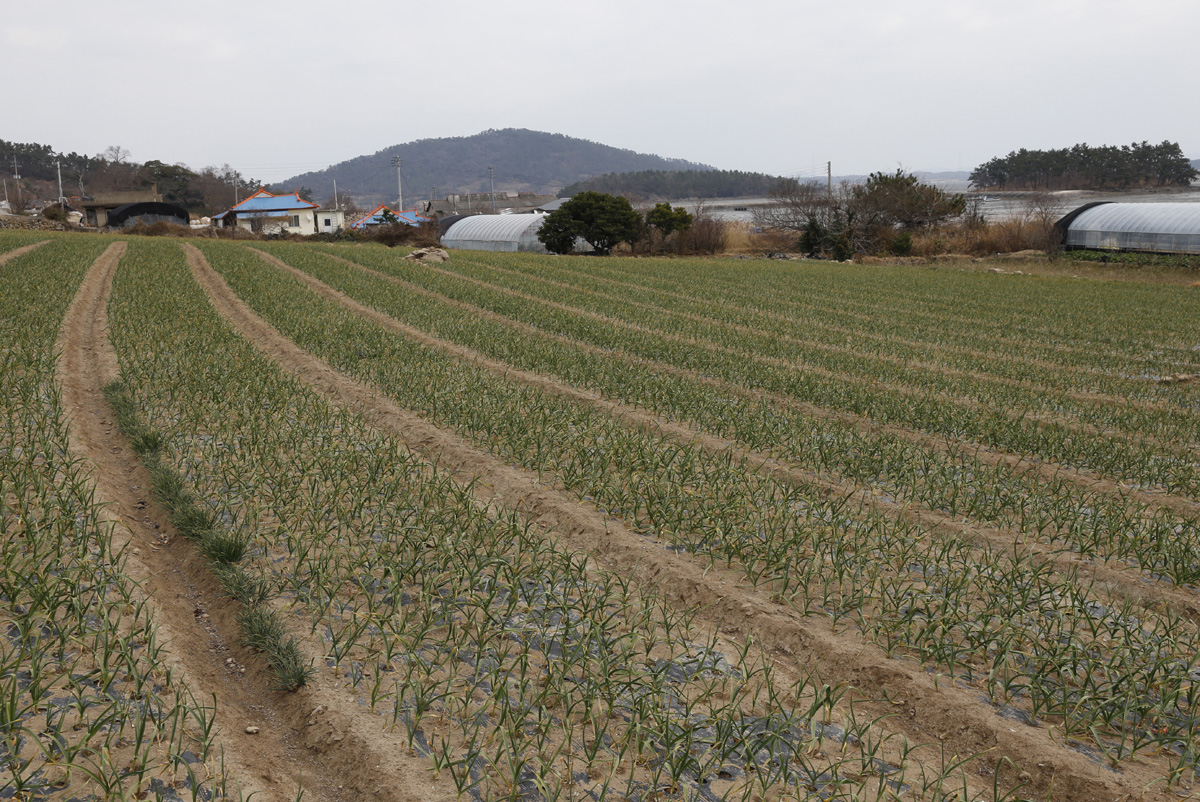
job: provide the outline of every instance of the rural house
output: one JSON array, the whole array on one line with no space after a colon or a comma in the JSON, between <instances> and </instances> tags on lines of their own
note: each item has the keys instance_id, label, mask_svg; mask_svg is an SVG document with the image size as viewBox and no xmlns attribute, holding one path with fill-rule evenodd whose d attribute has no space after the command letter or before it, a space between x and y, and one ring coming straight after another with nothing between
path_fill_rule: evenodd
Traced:
<instances>
[{"instance_id":1,"label":"rural house","mask_svg":"<svg viewBox=\"0 0 1200 802\"><path fill-rule=\"evenodd\" d=\"M259 233L284 233L306 235L317 233L319 205L302 199L297 193L275 195L264 189L260 189L228 210L212 218L215 226L225 228L237 227Z\"/></svg>"}]
</instances>

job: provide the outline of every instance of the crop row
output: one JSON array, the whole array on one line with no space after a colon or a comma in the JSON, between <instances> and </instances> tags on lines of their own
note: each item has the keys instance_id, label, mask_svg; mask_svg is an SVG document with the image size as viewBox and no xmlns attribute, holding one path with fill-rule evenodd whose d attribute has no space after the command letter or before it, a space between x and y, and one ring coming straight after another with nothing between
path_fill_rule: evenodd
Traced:
<instances>
[{"instance_id":1,"label":"crop row","mask_svg":"<svg viewBox=\"0 0 1200 802\"><path fill-rule=\"evenodd\" d=\"M55 378L55 339L66 309L87 268L108 242L61 239L0 266L0 513L0 781L0 796L22 798L74 797L180 799L211 798L224 792L224 775L210 775L208 765L213 763L213 706L194 698L170 667L144 597L125 573L125 556L93 495L87 466L69 452L66 414Z\"/></svg>"},{"instance_id":2,"label":"crop row","mask_svg":"<svg viewBox=\"0 0 1200 802\"><path fill-rule=\"evenodd\" d=\"M1179 393L1159 384L1130 376L1121 376L1117 371L1179 370L1178 364L1134 367L1128 358L1107 362L1103 368L1073 364L1064 360L1046 361L1044 344L1035 340L997 345L993 338L984 338L970 346L974 330L950 331L934 342L924 330L922 339L909 339L893 319L896 311L883 306L861 314L852 327L829 320L846 313L841 304L827 299L808 300L809 310L784 312L785 303L737 303L726 290L718 298L711 297L712 287L694 285L686 292L644 283L640 276L625 274L611 278L604 269L581 273L564 260L550 260L543 264L523 267L521 274L535 275L557 286L588 291L654 309L661 307L681 314L711 320L722 326L750 327L800 341L811 348L837 352L862 352L882 361L938 373L961 374L985 383L1028 385L1046 395L1101 403L1171 408L1181 400ZM495 270L492 259L475 255L465 261L483 261Z\"/></svg>"},{"instance_id":3,"label":"crop row","mask_svg":"<svg viewBox=\"0 0 1200 802\"><path fill-rule=\"evenodd\" d=\"M486 266L477 256L470 269L471 277L549 302L562 304L579 314L600 316L614 326L655 335L661 344L695 354L688 367L710 373L720 364L726 378L795 397L809 403L881 421L971 440L1018 454L1030 454L1107 473L1132 469L1143 477L1147 469L1194 486L1197 470L1195 444L1200 441L1195 414L1158 405L1149 408L1085 402L1062 395L1042 397L1040 393L1010 385L985 386L977 379L950 377L928 370L874 360L855 349L826 353L787 342L778 325L760 333L705 323L692 316L676 315L664 308L636 304L616 295L581 291ZM1094 445L1102 439L1090 435L1096 426L1106 431L1117 427L1103 449ZM945 391L953 383L972 397Z\"/></svg>"},{"instance_id":4,"label":"crop row","mask_svg":"<svg viewBox=\"0 0 1200 802\"><path fill-rule=\"evenodd\" d=\"M627 403L642 405L668 420L681 420L821 475L834 475L872 488L875 492L941 512L1023 532L1025 536L1065 544L1080 554L1130 560L1177 583L1193 583L1200 575L1195 553L1198 539L1196 520L1163 509L1151 510L1117 495L1084 488L1062 478L1047 481L1035 474L1014 474L1002 465L987 465L967 451L944 453L889 434L865 431L749 394L740 394L620 357L612 351L584 349L584 343L597 344L605 334L602 323L584 319L570 322L575 341L541 332L565 329L563 315L475 285L462 285L448 277L405 266L402 273L427 289L479 305L462 309L300 249L275 247L276 252L334 287L411 325L519 367L552 376ZM516 328L478 314L481 307L545 329ZM355 258L387 271L387 256L356 249Z\"/></svg>"},{"instance_id":5,"label":"crop row","mask_svg":"<svg viewBox=\"0 0 1200 802\"><path fill-rule=\"evenodd\" d=\"M1191 297L1176 287L1119 283L1082 282L1069 279L997 279L990 276L943 271L932 274L925 270L873 268L857 273L810 263L803 265L742 265L736 278L721 268L698 263L641 261L634 265L611 263L582 269L570 260L549 260L524 269L575 279L584 274L608 276L633 286L650 286L719 303L743 304L817 320L834 320L862 331L864 322L887 320L890 329L903 337L956 348L972 344L984 351L1019 349L1033 358L1109 367L1115 363L1168 369L1180 363L1196 363L1196 333ZM696 279L682 288L677 277L684 271Z\"/></svg>"},{"instance_id":6,"label":"crop row","mask_svg":"<svg viewBox=\"0 0 1200 802\"><path fill-rule=\"evenodd\" d=\"M989 389L986 403L936 393L935 385L942 381L933 372L909 370L912 382L926 382L907 387L871 381L842 380L839 370L808 370L803 362L761 355L757 348L770 337L715 330L691 319L664 324L665 316L648 309L633 308L619 298L590 299L578 292L487 267L475 261L466 280L479 280L502 291L517 292L526 302L560 304L560 312L599 319L619 340L628 341L630 334L643 341L638 355L674 364L756 390L788 396L805 403L883 423L905 427L980 444L993 449L1091 470L1104 475L1184 493L1197 483L1196 455L1187 432L1173 432L1167 423L1158 424L1159 435L1103 436L1090 421L1082 423L1055 414L1040 418L1020 400L1026 391L1006 385ZM844 370L871 374L870 360L844 352ZM1129 414L1157 418L1179 415L1163 408L1130 408Z\"/></svg>"},{"instance_id":7,"label":"crop row","mask_svg":"<svg viewBox=\"0 0 1200 802\"><path fill-rule=\"evenodd\" d=\"M349 412L339 410L267 361L214 315L171 243L137 242L114 287L110 320L124 380L144 420L163 437L162 458L176 469L200 504L248 550L238 564L309 639L321 645L324 670L399 731L463 792L488 799L533 794L558 799L581 789L596 798L678 793L693 798L739 798L785 788L846 798L867 788L908 788L921 795L936 795L952 767L910 765L905 744L837 705L845 689L806 675L781 678L748 642L737 649L712 636L698 639L690 614L638 593L626 578L593 570L512 511L487 511L461 486ZM204 247L209 254L258 260L246 250Z\"/></svg>"},{"instance_id":8,"label":"crop row","mask_svg":"<svg viewBox=\"0 0 1200 802\"><path fill-rule=\"evenodd\" d=\"M0 258L3 258L4 254L13 250L38 242L47 238L44 232L13 229L15 230L0 229Z\"/></svg>"},{"instance_id":9,"label":"crop row","mask_svg":"<svg viewBox=\"0 0 1200 802\"><path fill-rule=\"evenodd\" d=\"M737 565L754 584L766 584L802 611L852 623L881 644L982 682L997 704L1017 704L1031 716L1056 716L1071 734L1097 738L1115 762L1139 751L1177 750L1191 742L1197 722L1193 684L1195 626L1148 609L1113 610L1096 601L1085 583L1052 573L1040 558L1019 549L1008 555L930 533L826 497L818 488L766 478L728 453L718 454L631 427L583 405L505 379L385 331L312 293L241 247L215 244L203 245L216 267L247 302L282 332L344 372L371 382L404 406L459 431L507 460L554 479L570 492L621 519L638 532L709 560ZM1185 748L1175 764L1185 772L1194 766L1195 755ZM1028 672L1032 659L1041 670Z\"/></svg>"}]
</instances>

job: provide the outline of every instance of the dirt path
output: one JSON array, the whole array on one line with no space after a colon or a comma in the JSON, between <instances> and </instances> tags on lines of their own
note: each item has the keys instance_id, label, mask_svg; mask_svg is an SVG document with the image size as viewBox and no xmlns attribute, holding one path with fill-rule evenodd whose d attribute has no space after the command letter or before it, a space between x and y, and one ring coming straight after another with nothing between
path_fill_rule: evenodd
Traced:
<instances>
[{"instance_id":1,"label":"dirt path","mask_svg":"<svg viewBox=\"0 0 1200 802\"><path fill-rule=\"evenodd\" d=\"M337 405L350 408L472 487L482 504L499 503L519 509L530 520L549 528L566 547L590 554L600 567L632 577L646 593L658 594L680 607L696 610L699 624L727 635L755 637L785 663L817 668L827 682L852 684L865 697L861 708L897 716L888 723L915 743L950 743L957 754L987 753L983 759L994 768L1001 757L1009 757L1026 773L1032 790L1043 795L1052 790L1057 798L1106 800L1137 795L1162 772L1131 764L1120 774L1101 769L1083 754L1061 748L1049 730L1019 725L1002 718L979 700L979 691L941 682L912 663L888 658L874 646L853 635L839 635L768 598L767 594L743 587L739 573L705 566L702 561L664 550L592 508L588 508L541 484L533 474L514 468L390 401L375 389L339 373L280 334L240 300L193 246L184 244L194 273L218 309L253 345Z\"/></svg>"},{"instance_id":2,"label":"dirt path","mask_svg":"<svg viewBox=\"0 0 1200 802\"><path fill-rule=\"evenodd\" d=\"M448 353L504 379L515 380L549 394L575 401L626 423L652 436L665 436L682 443L697 444L709 454L731 453L751 470L791 485L817 487L828 497L849 497L856 505L864 505L878 513L1005 551L1030 547L1034 554L1044 551L1058 573L1076 571L1085 579L1101 581L1110 598L1142 600L1149 598L1165 600L1191 620L1200 620L1200 596L1168 585L1147 585L1144 574L1119 561L1097 564L1073 554L1054 554L1050 549L1026 543L1022 533L956 518L921 506L885 499L852 481L837 481L783 462L766 453L755 451L727 438L664 419L644 409L608 399L598 393L491 358L474 349L438 337L364 305L314 277L265 252L249 248L268 263L292 275L321 296L337 302L362 317L424 345ZM371 274L400 283L404 281L368 270Z\"/></svg>"},{"instance_id":3,"label":"dirt path","mask_svg":"<svg viewBox=\"0 0 1200 802\"><path fill-rule=\"evenodd\" d=\"M487 309L443 295L400 278L373 269L339 256L323 253L326 257L363 271L413 292L503 324L516 330L547 338L584 352L643 366L655 371L684 378L744 398L769 401L781 407L817 418L852 426L865 433L889 436L944 454L950 453L952 443L959 450L967 449L986 466L1003 466L1019 476L1027 471L1047 480L1063 478L1082 488L1111 494L1155 508L1162 507L1187 515L1200 515L1200 502L1174 495L1140 490L1093 474L1045 461L1033 461L1007 453L995 451L971 442L955 441L944 437L871 420L855 414L826 409L782 395L749 388L687 369L629 354L619 350L607 350L509 318ZM534 295L527 300L536 301Z\"/></svg>"},{"instance_id":4,"label":"dirt path","mask_svg":"<svg viewBox=\"0 0 1200 802\"><path fill-rule=\"evenodd\" d=\"M70 419L72 451L93 464L97 497L107 505L118 543L129 543L128 571L151 599L158 628L185 681L199 700L217 698L217 719L225 762L244 794L265 800L293 801L302 787L305 800L377 799L416 802L453 799L445 788L434 789L426 762L406 758L393 737L369 727L364 733L353 718L361 715L334 686L319 681L291 694L273 690L275 679L258 656L238 643L237 605L222 592L192 543L179 537L151 493L149 476L119 430L101 388L119 377L116 355L107 338L107 304L112 278L125 244L116 242L95 262L66 316L58 343L62 356L57 373ZM249 725L260 728L256 735L245 732Z\"/></svg>"},{"instance_id":5,"label":"dirt path","mask_svg":"<svg viewBox=\"0 0 1200 802\"><path fill-rule=\"evenodd\" d=\"M32 251L49 243L51 240L44 240L20 247L10 251L0 254L0 267L9 261Z\"/></svg>"}]
</instances>

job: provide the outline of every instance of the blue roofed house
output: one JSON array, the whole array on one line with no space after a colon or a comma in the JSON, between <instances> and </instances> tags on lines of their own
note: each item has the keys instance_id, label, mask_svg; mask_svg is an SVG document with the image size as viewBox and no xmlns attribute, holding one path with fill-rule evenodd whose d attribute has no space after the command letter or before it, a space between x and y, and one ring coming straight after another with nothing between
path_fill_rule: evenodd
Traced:
<instances>
[{"instance_id":1,"label":"blue roofed house","mask_svg":"<svg viewBox=\"0 0 1200 802\"><path fill-rule=\"evenodd\" d=\"M214 226L228 228L236 227L259 233L283 233L308 235L341 227L341 212L323 212L317 204L301 199L297 193L275 195L264 189L260 189L228 210L212 218ZM336 222L329 216L337 216ZM324 221L326 228L319 227ZM320 215L325 215L326 219L322 220Z\"/></svg>"},{"instance_id":2,"label":"blue roofed house","mask_svg":"<svg viewBox=\"0 0 1200 802\"><path fill-rule=\"evenodd\" d=\"M421 215L413 211L407 211L397 212L390 209L385 204L381 204L372 211L355 222L350 224L350 228L357 230L362 230L370 226L385 224L384 211L389 212L398 222L413 226L419 225L423 222L429 222L430 218Z\"/></svg>"}]
</instances>

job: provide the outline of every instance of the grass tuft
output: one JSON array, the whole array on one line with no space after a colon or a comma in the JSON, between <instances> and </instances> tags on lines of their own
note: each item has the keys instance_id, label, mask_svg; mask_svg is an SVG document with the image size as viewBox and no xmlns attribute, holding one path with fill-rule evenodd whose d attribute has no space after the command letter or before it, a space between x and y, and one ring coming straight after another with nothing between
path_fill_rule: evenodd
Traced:
<instances>
[{"instance_id":1,"label":"grass tuft","mask_svg":"<svg viewBox=\"0 0 1200 802\"><path fill-rule=\"evenodd\" d=\"M231 565L240 561L246 554L249 544L249 538L244 535L236 534L224 530L214 529L208 529L199 539L200 548L210 560L220 565Z\"/></svg>"},{"instance_id":2,"label":"grass tuft","mask_svg":"<svg viewBox=\"0 0 1200 802\"><path fill-rule=\"evenodd\" d=\"M289 637L278 615L263 606L274 595L271 584L260 577L254 577L236 564L246 555L251 540L248 536L231 532L224 528L214 512L200 507L188 491L183 477L163 462L162 455L165 445L161 435L145 426L138 413L135 401L124 382L113 382L103 389L114 412L119 427L133 445L150 476L155 495L166 509L171 522L181 534L198 543L226 592L244 605L238 619L245 644L262 652L275 673L279 690L291 691L303 686L316 672L305 660L297 640Z\"/></svg>"}]
</instances>

